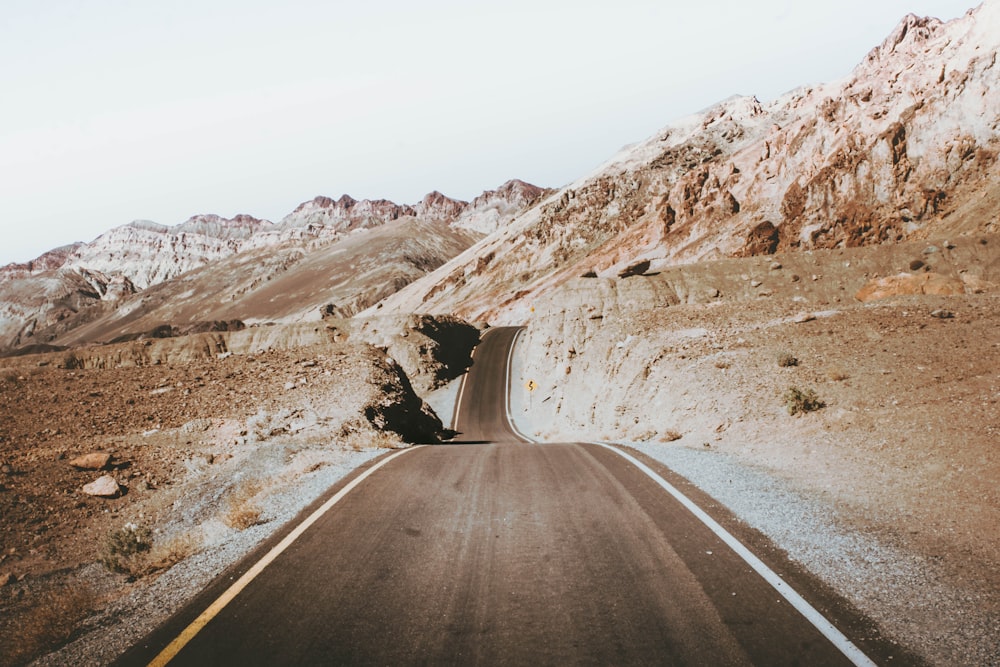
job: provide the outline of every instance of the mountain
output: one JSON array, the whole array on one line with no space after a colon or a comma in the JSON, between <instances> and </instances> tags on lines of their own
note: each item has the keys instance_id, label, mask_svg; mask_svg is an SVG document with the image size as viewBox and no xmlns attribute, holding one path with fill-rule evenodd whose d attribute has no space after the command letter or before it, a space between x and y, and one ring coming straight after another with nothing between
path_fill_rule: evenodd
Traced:
<instances>
[{"instance_id":1,"label":"mountain","mask_svg":"<svg viewBox=\"0 0 1000 667\"><path fill-rule=\"evenodd\" d=\"M585 274L613 276L645 260L653 270L703 260L760 255L776 252L873 245L941 235L1000 231L1000 167L1000 111L998 49L1000 42L1000 3L989 2L950 23L910 15L845 78L825 85L794 90L768 103L740 95L670 125L642 143L627 147L600 168L550 196L436 271L387 299L382 312L447 312L493 322L525 322L532 300L570 279Z\"/></svg>"},{"instance_id":2,"label":"mountain","mask_svg":"<svg viewBox=\"0 0 1000 667\"><path fill-rule=\"evenodd\" d=\"M293 321L318 318L321 306L329 313L347 317L373 304L463 251L482 236L484 228L499 229L546 191L520 181L511 181L467 203L433 191L415 205L399 205L387 200L357 200L345 194L338 199L320 196L303 203L277 223L242 214L230 219L211 214L197 215L174 227L141 220L112 229L90 243L80 243L51 251L31 262L0 267L0 349L97 342L140 333L167 323L187 327L210 326L211 322Z\"/></svg>"}]
</instances>

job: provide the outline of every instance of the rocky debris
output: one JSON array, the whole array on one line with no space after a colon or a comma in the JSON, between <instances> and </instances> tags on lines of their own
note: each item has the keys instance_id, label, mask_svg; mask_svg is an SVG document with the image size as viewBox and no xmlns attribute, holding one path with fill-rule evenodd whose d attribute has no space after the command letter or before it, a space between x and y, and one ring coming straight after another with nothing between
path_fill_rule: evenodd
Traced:
<instances>
[{"instance_id":1,"label":"rocky debris","mask_svg":"<svg viewBox=\"0 0 1000 667\"><path fill-rule=\"evenodd\" d=\"M792 321L795 323L805 323L813 321L816 319L816 315L814 313L807 312L801 313L795 316Z\"/></svg>"},{"instance_id":2,"label":"rocky debris","mask_svg":"<svg viewBox=\"0 0 1000 667\"><path fill-rule=\"evenodd\" d=\"M104 470L109 468L112 460L112 454L105 452L92 452L75 458L69 462L69 465L82 470Z\"/></svg>"},{"instance_id":3,"label":"rocky debris","mask_svg":"<svg viewBox=\"0 0 1000 667\"><path fill-rule=\"evenodd\" d=\"M82 491L83 493L91 496L109 498L117 498L121 492L121 488L117 480L112 475L104 475L83 486Z\"/></svg>"},{"instance_id":4,"label":"rocky debris","mask_svg":"<svg viewBox=\"0 0 1000 667\"><path fill-rule=\"evenodd\" d=\"M936 309L930 312L930 316L935 318L942 319L950 319L956 317L952 311L944 309Z\"/></svg>"},{"instance_id":5,"label":"rocky debris","mask_svg":"<svg viewBox=\"0 0 1000 667\"><path fill-rule=\"evenodd\" d=\"M8 572L3 572L5 573L0 573L0 588L7 586L15 581L16 579L12 573Z\"/></svg>"},{"instance_id":6,"label":"rocky debris","mask_svg":"<svg viewBox=\"0 0 1000 667\"><path fill-rule=\"evenodd\" d=\"M918 274L904 273L876 279L866 284L855 294L855 298L862 302L868 302L895 296L912 295L956 295L965 293L965 285L961 280L932 272Z\"/></svg>"}]
</instances>

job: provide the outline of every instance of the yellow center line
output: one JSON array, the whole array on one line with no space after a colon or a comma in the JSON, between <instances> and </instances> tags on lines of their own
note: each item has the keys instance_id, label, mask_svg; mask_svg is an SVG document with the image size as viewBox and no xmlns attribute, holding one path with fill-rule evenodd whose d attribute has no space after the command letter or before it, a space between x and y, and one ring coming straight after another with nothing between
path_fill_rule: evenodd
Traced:
<instances>
[{"instance_id":1,"label":"yellow center line","mask_svg":"<svg viewBox=\"0 0 1000 667\"><path fill-rule=\"evenodd\" d=\"M419 445L392 454L354 479L302 522L234 583L149 663L150 667L162 667L166 665L216 616L272 562L323 515L371 474L394 459L408 452L423 447Z\"/></svg>"}]
</instances>

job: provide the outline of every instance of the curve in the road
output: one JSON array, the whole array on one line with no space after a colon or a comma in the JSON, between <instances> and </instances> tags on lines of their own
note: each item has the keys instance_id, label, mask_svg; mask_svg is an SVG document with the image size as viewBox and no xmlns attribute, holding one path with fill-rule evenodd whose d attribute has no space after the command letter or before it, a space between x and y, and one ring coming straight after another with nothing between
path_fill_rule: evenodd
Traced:
<instances>
[{"instance_id":1,"label":"curve in the road","mask_svg":"<svg viewBox=\"0 0 1000 667\"><path fill-rule=\"evenodd\" d=\"M518 329L498 328L489 331L477 350L456 413L456 443L395 453L339 487L298 525L286 527L259 555L220 578L200 597L120 659L119 664L240 665L381 664L623 664L830 665L871 664L837 646L787 600L689 506L668 493L638 458L624 457L619 449L591 443L531 444L518 434L507 417L510 354Z\"/></svg>"}]
</instances>

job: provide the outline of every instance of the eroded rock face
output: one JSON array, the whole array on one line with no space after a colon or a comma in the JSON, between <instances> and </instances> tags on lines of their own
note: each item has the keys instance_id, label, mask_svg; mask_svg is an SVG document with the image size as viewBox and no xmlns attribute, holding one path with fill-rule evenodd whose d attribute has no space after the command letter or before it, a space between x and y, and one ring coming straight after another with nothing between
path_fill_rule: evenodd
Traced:
<instances>
[{"instance_id":1,"label":"eroded rock face","mask_svg":"<svg viewBox=\"0 0 1000 667\"><path fill-rule=\"evenodd\" d=\"M454 222L452 226L485 235L491 234L507 226L516 215L532 205L550 191L515 179L507 182L495 190L487 191L475 198Z\"/></svg>"},{"instance_id":2,"label":"eroded rock face","mask_svg":"<svg viewBox=\"0 0 1000 667\"><path fill-rule=\"evenodd\" d=\"M67 260L61 268L82 271L99 271L109 276L123 277L138 289L143 289L219 259L230 256L240 250L244 242L256 233L269 227L271 223L243 215L228 220L215 215L199 215L177 226L170 227L147 221L137 221L111 230L90 243L80 246Z\"/></svg>"},{"instance_id":3,"label":"eroded rock face","mask_svg":"<svg viewBox=\"0 0 1000 667\"><path fill-rule=\"evenodd\" d=\"M382 308L401 311L452 312L471 319L505 322L525 322L532 301L569 279L587 273L614 275L641 259L649 260L654 271L666 266L731 257L748 257L786 251L856 247L925 238L931 235L988 233L1000 230L1000 194L995 181L1000 148L1000 97L990 92L1000 87L1000 4L988 3L950 23L910 16L846 78L826 85L796 90L765 104L752 97L733 97L701 113L677 121L644 142L623 151L598 170L541 201L461 257L386 301Z\"/></svg>"}]
</instances>

